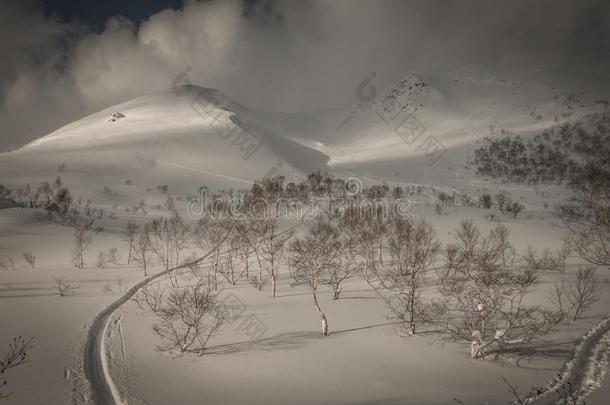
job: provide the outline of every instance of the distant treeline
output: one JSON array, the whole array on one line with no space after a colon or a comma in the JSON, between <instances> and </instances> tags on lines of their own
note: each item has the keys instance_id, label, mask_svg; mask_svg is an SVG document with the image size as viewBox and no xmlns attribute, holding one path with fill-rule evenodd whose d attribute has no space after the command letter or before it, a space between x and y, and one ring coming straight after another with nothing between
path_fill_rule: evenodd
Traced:
<instances>
[{"instance_id":1,"label":"distant treeline","mask_svg":"<svg viewBox=\"0 0 610 405\"><path fill-rule=\"evenodd\" d=\"M508 182L537 184L535 183L559 183L576 178L580 170L586 163L607 161L610 151L610 115L604 114L589 114L582 121L554 126L528 140L524 140L519 136L506 135L500 138L485 137L483 146L475 150L473 165L475 165L477 174Z\"/></svg>"}]
</instances>

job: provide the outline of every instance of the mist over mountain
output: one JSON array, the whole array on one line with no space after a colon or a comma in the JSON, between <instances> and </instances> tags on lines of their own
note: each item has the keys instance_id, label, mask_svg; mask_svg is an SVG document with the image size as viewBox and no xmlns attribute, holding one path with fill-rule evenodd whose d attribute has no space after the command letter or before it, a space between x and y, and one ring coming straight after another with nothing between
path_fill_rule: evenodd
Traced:
<instances>
[{"instance_id":1,"label":"mist over mountain","mask_svg":"<svg viewBox=\"0 0 610 405\"><path fill-rule=\"evenodd\" d=\"M408 74L424 76L435 69L450 69L469 65L482 66L493 74L506 68L557 69L571 76L587 78L605 76L608 68L609 5L602 1L543 1L533 8L527 1L501 5L479 0L465 8L460 2L374 1L185 1L181 8L160 11L140 21L130 21L119 15L108 18L104 29L92 28L87 20L70 19L58 13L45 12L37 0L6 0L0 6L3 65L0 69L0 149L15 148L89 114L133 98L171 87L176 80L219 89L239 102L261 110L289 112L305 112L345 107L357 103L357 86L373 72L380 92L391 88Z\"/></svg>"}]
</instances>

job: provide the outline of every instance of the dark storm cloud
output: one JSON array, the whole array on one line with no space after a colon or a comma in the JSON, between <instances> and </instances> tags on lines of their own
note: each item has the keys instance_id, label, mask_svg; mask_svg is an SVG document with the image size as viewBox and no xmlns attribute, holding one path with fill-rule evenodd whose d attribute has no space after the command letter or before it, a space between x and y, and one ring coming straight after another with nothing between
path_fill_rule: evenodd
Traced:
<instances>
[{"instance_id":1,"label":"dark storm cloud","mask_svg":"<svg viewBox=\"0 0 610 405\"><path fill-rule=\"evenodd\" d=\"M45 16L38 1L3 0L0 4L0 51L3 63L0 68L0 149L20 145L84 115L127 99L168 87L176 75L189 67L189 79L193 83L221 89L236 100L260 109L298 111L328 108L355 102L354 88L371 71L388 84L407 73L468 64L487 66L533 66L571 69L581 64L606 64L610 48L610 2L600 1L401 1L370 0L320 1L237 0L231 1L187 1L182 9L161 11L136 24L122 17L111 18L100 32Z\"/></svg>"},{"instance_id":2,"label":"dark storm cloud","mask_svg":"<svg viewBox=\"0 0 610 405\"><path fill-rule=\"evenodd\" d=\"M42 2L43 12L45 16L53 16L68 21L85 21L94 31L99 32L103 30L106 20L109 18L119 15L123 16L133 21L140 21L147 18L151 15L168 8L179 9L183 5L183 0L105 0L101 1L89 0L38 0Z\"/></svg>"}]
</instances>

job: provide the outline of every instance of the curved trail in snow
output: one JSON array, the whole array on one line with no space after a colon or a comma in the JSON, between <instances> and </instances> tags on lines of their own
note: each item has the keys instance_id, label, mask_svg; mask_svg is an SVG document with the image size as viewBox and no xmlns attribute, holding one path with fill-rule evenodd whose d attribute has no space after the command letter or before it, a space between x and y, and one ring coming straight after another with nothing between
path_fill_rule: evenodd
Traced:
<instances>
[{"instance_id":1,"label":"curved trail in snow","mask_svg":"<svg viewBox=\"0 0 610 405\"><path fill-rule=\"evenodd\" d=\"M212 248L208 253L194 261L163 271L147 277L134 285L122 296L112 303L96 316L92 322L88 332L84 355L84 370L91 389L91 397L94 403L100 405L124 405L119 392L108 370L105 349L104 339L108 322L113 313L129 300L142 288L153 281L173 271L177 271L202 262L212 254L216 248ZM277 236L290 231L301 224L297 224L279 232ZM222 245L231 233L227 233L218 246ZM232 250L228 250L220 253L225 254Z\"/></svg>"},{"instance_id":2,"label":"curved trail in snow","mask_svg":"<svg viewBox=\"0 0 610 405\"><path fill-rule=\"evenodd\" d=\"M212 250L204 256L192 262L159 272L140 281L133 286L122 296L112 303L95 317L88 331L87 340L85 347L84 360L84 368L86 377L90 384L91 390L91 395L94 403L101 405L120 405L124 404L116 387L111 377L107 366L104 339L108 322L113 313L129 300L142 288L153 281L173 271L185 268L194 264L199 264L209 256L214 251Z\"/></svg>"},{"instance_id":3,"label":"curved trail in snow","mask_svg":"<svg viewBox=\"0 0 610 405\"><path fill-rule=\"evenodd\" d=\"M107 367L106 360L104 339L108 322L113 313L130 299L143 287L152 281L172 271L173 269L165 270L154 275L150 276L139 282L128 290L125 294L111 304L96 316L91 325L88 333L84 356L84 368L86 377L90 384L92 398L94 403L102 405L109 404L114 404L118 405L123 404L118 391L111 377Z\"/></svg>"}]
</instances>

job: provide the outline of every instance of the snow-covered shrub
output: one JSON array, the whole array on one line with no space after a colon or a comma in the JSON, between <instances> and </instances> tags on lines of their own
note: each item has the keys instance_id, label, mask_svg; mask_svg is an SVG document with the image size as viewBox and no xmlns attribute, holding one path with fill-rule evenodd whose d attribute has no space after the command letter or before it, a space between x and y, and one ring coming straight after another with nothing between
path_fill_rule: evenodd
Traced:
<instances>
[{"instance_id":1,"label":"snow-covered shrub","mask_svg":"<svg viewBox=\"0 0 610 405\"><path fill-rule=\"evenodd\" d=\"M83 222L73 225L74 231L74 246L72 250L72 261L76 268L80 269L84 268L84 254L91 244L93 239L87 226L88 222L83 224Z\"/></svg>"},{"instance_id":2,"label":"snow-covered shrub","mask_svg":"<svg viewBox=\"0 0 610 405\"><path fill-rule=\"evenodd\" d=\"M481 206L481 208L490 209L492 204L491 197L489 194L484 194L479 197L479 203Z\"/></svg>"},{"instance_id":3,"label":"snow-covered shrub","mask_svg":"<svg viewBox=\"0 0 610 405\"><path fill-rule=\"evenodd\" d=\"M107 265L107 259L106 252L104 251L99 251L97 257L95 264L96 267L99 268L105 268Z\"/></svg>"},{"instance_id":4,"label":"snow-covered shrub","mask_svg":"<svg viewBox=\"0 0 610 405\"><path fill-rule=\"evenodd\" d=\"M99 268L105 268L109 264L118 265L120 261L121 256L117 248L113 248L103 251L99 251L95 265Z\"/></svg>"},{"instance_id":5,"label":"snow-covered shrub","mask_svg":"<svg viewBox=\"0 0 610 405\"><path fill-rule=\"evenodd\" d=\"M16 265L15 261L11 258L9 256L9 258L2 260L0 260L0 269L5 270L15 270L16 266Z\"/></svg>"},{"instance_id":6,"label":"snow-covered shrub","mask_svg":"<svg viewBox=\"0 0 610 405\"><path fill-rule=\"evenodd\" d=\"M107 250L107 261L112 264L115 265L119 265L121 258L121 256L117 248L112 248Z\"/></svg>"},{"instance_id":7,"label":"snow-covered shrub","mask_svg":"<svg viewBox=\"0 0 610 405\"><path fill-rule=\"evenodd\" d=\"M56 278L53 280L55 280L57 287L59 295L63 297L73 294L74 294L79 287L77 285L73 285L64 278Z\"/></svg>"}]
</instances>

